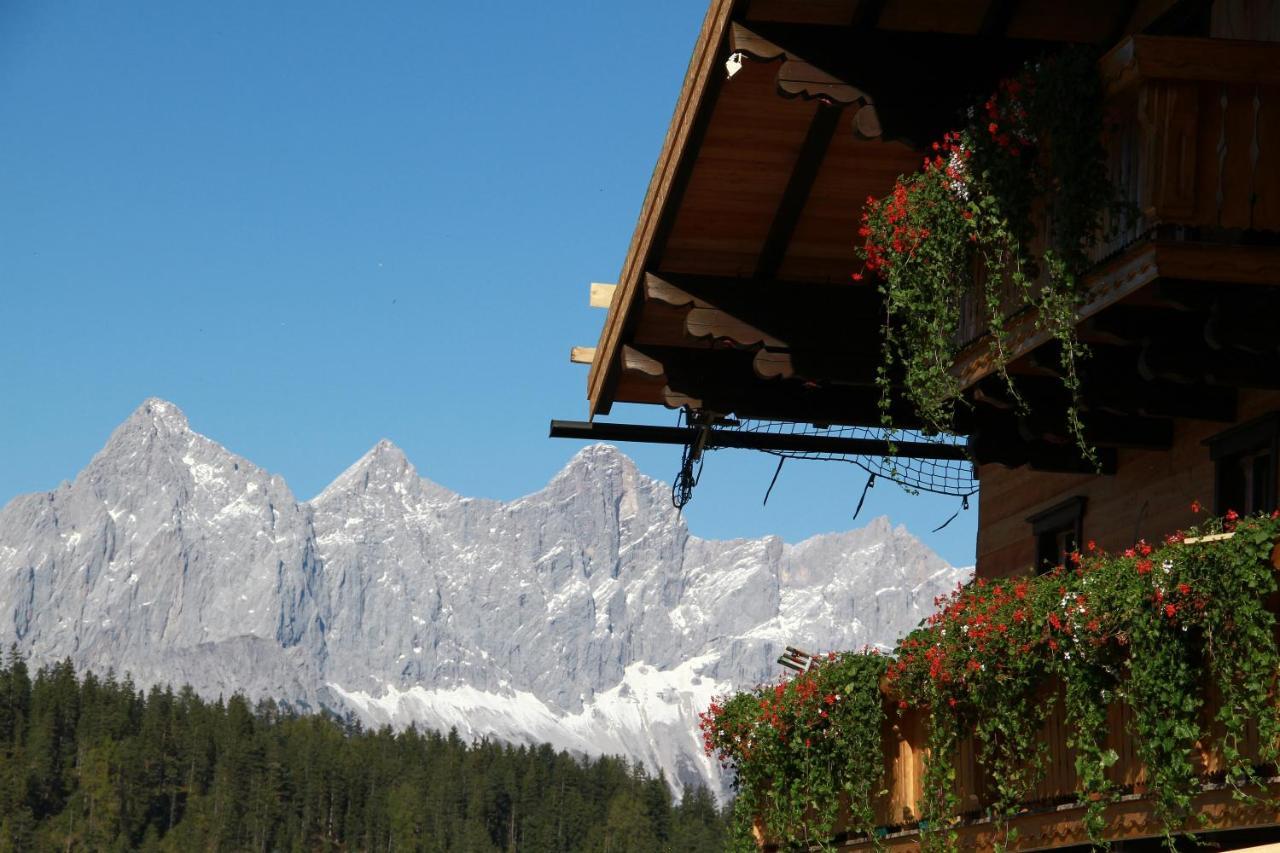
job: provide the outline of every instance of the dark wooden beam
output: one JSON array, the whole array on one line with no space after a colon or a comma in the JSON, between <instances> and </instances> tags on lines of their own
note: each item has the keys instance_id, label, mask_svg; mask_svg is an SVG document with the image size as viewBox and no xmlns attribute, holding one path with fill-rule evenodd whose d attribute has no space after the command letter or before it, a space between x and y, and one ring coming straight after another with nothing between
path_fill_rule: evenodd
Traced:
<instances>
[{"instance_id":1,"label":"dark wooden beam","mask_svg":"<svg viewBox=\"0 0 1280 853\"><path fill-rule=\"evenodd\" d=\"M779 351L760 348L754 355L753 365L756 375L764 379L789 379L871 387L875 385L877 373L883 359L879 346L880 340L879 335L870 335L863 338L862 343L867 347L860 353L838 353L797 350Z\"/></svg>"},{"instance_id":2,"label":"dark wooden beam","mask_svg":"<svg viewBox=\"0 0 1280 853\"><path fill-rule=\"evenodd\" d=\"M755 271L756 279L773 279L781 266L824 159L840 123L843 110L841 106L819 101L804 141L798 153L786 186L776 209L770 229L759 254Z\"/></svg>"},{"instance_id":3,"label":"dark wooden beam","mask_svg":"<svg viewBox=\"0 0 1280 853\"><path fill-rule=\"evenodd\" d=\"M1184 385L1201 384L1231 388L1270 390L1280 390L1280 359L1274 355L1263 357L1236 350L1214 350L1203 344L1197 345L1167 340L1153 340L1142 348L1138 364L1140 376L1147 379L1160 379Z\"/></svg>"},{"instance_id":4,"label":"dark wooden beam","mask_svg":"<svg viewBox=\"0 0 1280 853\"><path fill-rule=\"evenodd\" d=\"M950 460L968 460L967 449L962 446L937 443L904 441L890 443L881 440L806 434L771 433L713 427L708 429L705 446L709 448L733 448L802 453L832 453L853 456L893 456L921 459ZM697 440L701 431L699 427L667 427L618 423L551 420L549 437L604 441L619 441L687 445Z\"/></svg>"},{"instance_id":5,"label":"dark wooden beam","mask_svg":"<svg viewBox=\"0 0 1280 853\"><path fill-rule=\"evenodd\" d=\"M1115 4L1116 8L1113 27L1109 33L1105 47L1108 50L1128 34L1128 27L1139 4L1139 0L1116 0Z\"/></svg>"},{"instance_id":6,"label":"dark wooden beam","mask_svg":"<svg viewBox=\"0 0 1280 853\"><path fill-rule=\"evenodd\" d=\"M1027 466L1039 471L1079 474L1114 474L1117 462L1116 450L1100 447L1097 452L1101 470L1095 469L1074 445L1049 445L1027 442L1019 432L1015 424L1008 420L988 421L968 436L968 450L976 464L997 464L1012 468Z\"/></svg>"},{"instance_id":7,"label":"dark wooden beam","mask_svg":"<svg viewBox=\"0 0 1280 853\"><path fill-rule=\"evenodd\" d=\"M1173 422L1167 418L1152 418L1133 415L1117 415L1102 411L1080 412L1086 443L1095 447L1164 450L1172 446ZM1065 409L1059 412L1049 411L1037 411L1033 409L1031 414L1018 419L1019 430L1028 441L1075 447L1075 439L1069 431Z\"/></svg>"},{"instance_id":8,"label":"dark wooden beam","mask_svg":"<svg viewBox=\"0 0 1280 853\"><path fill-rule=\"evenodd\" d=\"M1023 63L1054 48L1053 42L1012 39L998 36L896 31L759 21L751 24L752 31L762 39L804 59L814 67L864 93L875 107L885 139L901 139L922 147L937 139L960 119L965 108L990 93L998 81L1016 71Z\"/></svg>"},{"instance_id":9,"label":"dark wooden beam","mask_svg":"<svg viewBox=\"0 0 1280 853\"><path fill-rule=\"evenodd\" d=\"M873 426L880 424L880 390L874 387L785 380L763 380L753 370L754 352L727 347L698 350L666 347L625 347L623 353L623 376L634 376L642 393L648 394L653 384L662 384L664 404L671 408L688 407L761 419ZM890 411L895 423L906 429L920 427L919 418L905 401L893 400Z\"/></svg>"},{"instance_id":10,"label":"dark wooden beam","mask_svg":"<svg viewBox=\"0 0 1280 853\"><path fill-rule=\"evenodd\" d=\"M644 317L635 335L636 342L705 347L708 342L728 341L737 346L833 352L861 359L878 340L880 301L874 288L850 282L813 284L764 280L672 276L651 273L646 275Z\"/></svg>"},{"instance_id":11,"label":"dark wooden beam","mask_svg":"<svg viewBox=\"0 0 1280 853\"><path fill-rule=\"evenodd\" d=\"M990 0L989 4L979 27L979 34L983 36L1001 36L1006 32L1018 5L1017 0Z\"/></svg>"},{"instance_id":12,"label":"dark wooden beam","mask_svg":"<svg viewBox=\"0 0 1280 853\"><path fill-rule=\"evenodd\" d=\"M1274 357L1280 352L1280 332L1277 328L1276 317L1280 315L1280 300L1262 294L1250 299L1231 298L1225 297L1218 300L1209 312L1204 331L1204 339L1211 349L1218 350L1232 349L1259 356Z\"/></svg>"},{"instance_id":13,"label":"dark wooden beam","mask_svg":"<svg viewBox=\"0 0 1280 853\"><path fill-rule=\"evenodd\" d=\"M1199 310L1188 310L1185 306L1180 308L1142 307L1126 305L1115 305L1083 321L1079 327L1079 337L1087 343L1115 344L1121 346L1138 346L1156 336L1168 337L1203 342L1208 316L1206 312ZM1043 363L1044 357L1038 357Z\"/></svg>"},{"instance_id":14,"label":"dark wooden beam","mask_svg":"<svg viewBox=\"0 0 1280 853\"><path fill-rule=\"evenodd\" d=\"M869 31L875 29L886 4L887 0L858 0L854 13L850 21L850 27L864 31Z\"/></svg>"},{"instance_id":15,"label":"dark wooden beam","mask_svg":"<svg viewBox=\"0 0 1280 853\"><path fill-rule=\"evenodd\" d=\"M1096 411L1116 415L1161 418L1180 418L1228 423L1236 419L1238 394L1235 389L1202 384L1184 385L1158 380L1144 380L1137 375L1138 349L1124 351L1128 358L1107 358L1096 355L1082 366L1081 379L1082 410L1087 413ZM1052 400L1054 409L1065 407L1065 392L1059 378L1018 376L1015 383L1025 399L1037 401ZM973 387L974 403L1004 412L1017 412L1017 403L999 377L989 377Z\"/></svg>"},{"instance_id":16,"label":"dark wooden beam","mask_svg":"<svg viewBox=\"0 0 1280 853\"><path fill-rule=\"evenodd\" d=\"M809 313L828 308L841 312L845 317L878 318L882 315L882 299L875 286L867 283L855 283L845 279L834 281L787 280L723 277L663 272L648 272L645 277L645 294L647 299L656 299L672 305L698 305L724 308L728 310L745 310L753 306L763 306L762 311L773 313L790 304L802 304Z\"/></svg>"}]
</instances>

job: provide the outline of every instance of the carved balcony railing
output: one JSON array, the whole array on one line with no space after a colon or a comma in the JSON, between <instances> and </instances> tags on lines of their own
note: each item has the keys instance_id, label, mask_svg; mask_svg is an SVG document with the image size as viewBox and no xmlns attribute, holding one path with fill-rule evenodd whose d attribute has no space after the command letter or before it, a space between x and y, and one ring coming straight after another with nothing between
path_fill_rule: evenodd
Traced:
<instances>
[{"instance_id":1,"label":"carved balcony railing","mask_svg":"<svg viewBox=\"0 0 1280 853\"><path fill-rule=\"evenodd\" d=\"M870 850L874 848L913 849L920 845L925 757L927 753L929 712L915 707L900 712L897 699L886 686L882 735L883 793L874 804L877 840L850 834L840 821L834 828L834 840L841 851ZM1052 682L1043 686L1040 699L1051 705L1039 735L1048 759L1045 774L1008 826L1017 829L1016 840L1006 846L1011 850L1037 850L1091 844L1083 822L1086 806L1081 799L1060 683ZM1280 775L1280 768L1263 768L1265 791L1254 785L1249 799L1236 798L1232 787L1223 783L1224 762L1216 747L1216 718L1221 704L1215 688L1206 684L1201 712L1202 730L1212 735L1204 746L1197 744L1195 755L1202 787L1192 806L1204 822L1187 824L1185 831L1206 832L1271 827L1280 837ZM1164 830L1147 795L1145 771L1132 732L1132 712L1122 701L1108 708L1107 745L1119 758L1106 772L1120 793L1118 801L1106 808L1106 840L1115 841L1160 837ZM1008 835L986 817L993 800L990 781L977 759L972 738L961 740L955 758L959 845L963 850L989 850ZM1256 726L1250 728L1249 739L1238 747L1244 756L1259 755ZM757 839L765 852L777 850L757 827ZM1271 612L1280 615L1280 594L1273 595L1267 603ZM1280 542L1270 557L1273 565L1280 572ZM1275 639L1280 645L1280 619L1276 620Z\"/></svg>"},{"instance_id":2,"label":"carved balcony railing","mask_svg":"<svg viewBox=\"0 0 1280 853\"><path fill-rule=\"evenodd\" d=\"M1129 292L1101 270L1157 241L1184 244L1176 259L1184 266L1230 276L1221 259L1203 254L1199 266L1187 250L1266 242L1256 235L1280 234L1280 44L1221 39L1138 36L1128 38L1100 60L1099 67L1106 93L1109 128L1105 139L1111 180L1137 219L1106 223L1107 237L1090 252L1097 273L1087 279L1086 307L1096 299L1113 300ZM981 270L976 272L974 288L962 298L960 328L955 340L962 349L975 343L986 333ZM1021 294L1006 285L1003 310L1010 315L1023 308ZM1036 215L1032 253L1042 247L1049 227L1043 214ZM1125 270L1128 285L1137 286L1155 271L1139 267Z\"/></svg>"}]
</instances>

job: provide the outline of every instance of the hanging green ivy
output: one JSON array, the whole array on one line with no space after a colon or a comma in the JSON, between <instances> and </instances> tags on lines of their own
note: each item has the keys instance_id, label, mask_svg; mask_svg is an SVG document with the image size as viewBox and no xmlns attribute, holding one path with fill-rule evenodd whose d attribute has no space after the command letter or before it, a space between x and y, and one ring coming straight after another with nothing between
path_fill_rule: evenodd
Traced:
<instances>
[{"instance_id":1,"label":"hanging green ivy","mask_svg":"<svg viewBox=\"0 0 1280 853\"><path fill-rule=\"evenodd\" d=\"M1123 702L1130 712L1137 755L1146 770L1145 790L1170 842L1185 828L1201 784L1195 750L1210 744L1220 757L1222 777L1243 796L1280 757L1280 715L1276 690L1280 669L1275 616L1266 603L1278 588L1271 553L1280 535L1280 516L1240 518L1232 513L1155 545L1143 541L1120 553L1107 554L1090 544L1065 565L1046 575L971 583L938 602L940 610L900 641L891 661L875 655L844 655L810 673L715 704L702 719L705 746L736 772L740 794L735 808L745 848L751 844L751 821L758 818L770 839L797 844L823 843L837 818L839 795L849 796L849 830L875 837L873 803L882 784L880 671L902 709L920 708L930 716L919 820L923 845L930 849L955 849L960 813L956 783L956 752L961 739L972 737L978 763L990 779L983 813L993 821L998 847L1017 840L1011 820L1032 797L1048 766L1040 733L1059 687L1086 831L1095 843L1104 844L1104 810L1123 792L1113 770L1120 758L1108 744L1108 708ZM1215 720L1205 720L1206 687L1219 696ZM1254 730L1259 748L1245 749Z\"/></svg>"},{"instance_id":2,"label":"hanging green ivy","mask_svg":"<svg viewBox=\"0 0 1280 853\"><path fill-rule=\"evenodd\" d=\"M886 657L873 653L832 654L799 676L715 703L700 718L707 754L719 753L723 763L736 769L735 837L738 850L756 850L751 830L757 818L768 836L825 849L843 808L850 832L872 834L875 828L873 802L882 792L883 761L880 738L884 715L881 682L886 666Z\"/></svg>"},{"instance_id":3,"label":"hanging green ivy","mask_svg":"<svg viewBox=\"0 0 1280 853\"><path fill-rule=\"evenodd\" d=\"M1079 363L1088 353L1075 334L1076 311L1082 295L1081 278L1089 266L1090 251L1099 243L1108 211L1118 223L1125 211L1109 178L1103 144L1103 94L1092 53L1081 49L1027 67L1019 76L1002 82L996 94L970 111L970 123L934 144L919 173L900 177L889 195L868 199L863 210L860 253L867 273L876 275L885 302L884 357L877 374L885 426L893 427L889 412L894 386L901 381L906 396L931 431L951 431L963 388L951 369L957 352L965 295L977 293L993 361L1017 402L1023 404L1008 376L1008 319L1026 308L1034 309L1035 325L1059 343L1062 382L1072 402L1067 409L1067 426L1085 457L1098 464L1079 415ZM1043 246L1035 249L1037 220L1049 223Z\"/></svg>"}]
</instances>

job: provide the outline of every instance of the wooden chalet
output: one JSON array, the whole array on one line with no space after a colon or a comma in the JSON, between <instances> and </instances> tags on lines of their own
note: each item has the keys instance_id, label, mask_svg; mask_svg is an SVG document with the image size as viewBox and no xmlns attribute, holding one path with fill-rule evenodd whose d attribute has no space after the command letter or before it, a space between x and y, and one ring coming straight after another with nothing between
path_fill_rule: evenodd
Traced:
<instances>
[{"instance_id":1,"label":"wooden chalet","mask_svg":"<svg viewBox=\"0 0 1280 853\"><path fill-rule=\"evenodd\" d=\"M1280 498L1280 1L1245 0L712 0L616 286L593 285L592 303L608 310L597 345L575 349L573 359L588 364L589 423L556 423L553 434L688 443L698 437L711 444L770 448L769 436L733 435L714 426L724 416L820 425L881 423L876 385L883 307L875 284L853 281L862 202L888 193L898 175L918 170L925 147L955 125L957 114L1026 62L1071 43L1096 46L1109 109L1121 128L1107 138L1112 180L1141 216L1098 251L1078 313L1078 334L1092 352L1083 367L1081 411L1102 472L1085 465L1064 424L1055 347L1026 312L1012 320L1010 370L1032 413L1020 415L994 371L978 319L961 331L954 368L969 402L956 422L979 480L977 574L992 579L1024 573L1087 538L1113 550L1193 524L1192 499L1243 512L1276 508ZM1021 850L1082 845L1070 752L1051 718L1054 766L1020 823ZM909 820L919 789L921 725L896 716L884 737L889 795L881 806L890 846L916 844ZM1227 848L1280 840L1280 809L1241 802L1208 784L1197 802L1214 840ZM1130 843L1157 835L1121 710L1111 720L1118 774L1133 792L1110 813L1109 837ZM652 404L689 411L691 428L664 430L610 422L607 417L618 403ZM962 798L974 813L982 804L981 771L961 765ZM963 844L985 847L984 824L975 820L962 828ZM919 425L905 406L894 418L904 429ZM1215 756L1203 756L1207 779Z\"/></svg>"}]
</instances>

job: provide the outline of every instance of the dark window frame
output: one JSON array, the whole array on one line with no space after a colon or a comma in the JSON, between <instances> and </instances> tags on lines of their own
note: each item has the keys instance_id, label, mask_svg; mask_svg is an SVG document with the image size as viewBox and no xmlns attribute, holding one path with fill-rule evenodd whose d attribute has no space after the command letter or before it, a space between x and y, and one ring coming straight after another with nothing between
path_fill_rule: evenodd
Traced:
<instances>
[{"instance_id":1,"label":"dark window frame","mask_svg":"<svg viewBox=\"0 0 1280 853\"><path fill-rule=\"evenodd\" d=\"M1204 440L1202 444L1208 447L1211 459L1215 464L1214 499L1214 513L1221 515L1232 509L1244 514L1275 509L1278 504L1277 485L1278 463L1280 459L1280 410L1235 426ZM1242 475L1239 470L1242 464L1250 461L1254 467L1248 476ZM1256 493L1260 473L1263 481L1260 495Z\"/></svg>"},{"instance_id":2,"label":"dark window frame","mask_svg":"<svg viewBox=\"0 0 1280 853\"><path fill-rule=\"evenodd\" d=\"M1026 518L1026 522L1030 524L1036 545L1035 572L1041 574L1051 570L1062 562L1063 552L1069 550L1065 543L1070 542L1070 549L1079 549L1083 542L1083 521L1087 500L1087 496L1077 495L1060 502Z\"/></svg>"}]
</instances>

